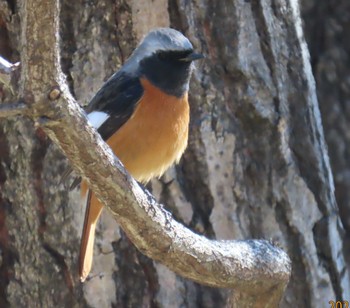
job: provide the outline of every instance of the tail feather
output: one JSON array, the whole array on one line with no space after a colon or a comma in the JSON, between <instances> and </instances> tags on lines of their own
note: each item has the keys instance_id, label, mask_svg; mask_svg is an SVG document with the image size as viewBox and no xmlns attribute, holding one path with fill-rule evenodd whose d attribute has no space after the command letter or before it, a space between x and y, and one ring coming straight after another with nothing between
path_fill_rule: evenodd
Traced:
<instances>
[{"instance_id":1,"label":"tail feather","mask_svg":"<svg viewBox=\"0 0 350 308\"><path fill-rule=\"evenodd\" d=\"M82 282L86 279L90 272L92 266L94 242L96 225L99 217L100 217L103 207L95 196L91 190L86 190L86 184L82 182L82 194L87 194L86 201L86 208L85 217L82 235L81 240L79 262L79 271L80 279Z\"/></svg>"}]
</instances>

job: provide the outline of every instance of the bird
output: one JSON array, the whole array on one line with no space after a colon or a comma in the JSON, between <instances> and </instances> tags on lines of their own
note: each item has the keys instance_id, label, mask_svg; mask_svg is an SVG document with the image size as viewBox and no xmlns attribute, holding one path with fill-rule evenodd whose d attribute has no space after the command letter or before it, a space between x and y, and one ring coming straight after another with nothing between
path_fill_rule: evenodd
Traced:
<instances>
[{"instance_id":1,"label":"bird","mask_svg":"<svg viewBox=\"0 0 350 308\"><path fill-rule=\"evenodd\" d=\"M138 181L144 184L153 178L159 177L172 165L178 163L187 146L189 129L190 114L188 95L190 78L194 67L193 62L204 57L201 53L196 53L190 41L180 32L171 28L156 28L146 35L122 67L105 82L87 106L85 110L89 121L120 160L128 172ZM89 188L86 182L82 180L81 187L81 197L86 208L80 248L79 263L79 273L80 279L83 283L91 271L93 260L93 251L96 225L101 214L103 206Z\"/></svg>"}]
</instances>

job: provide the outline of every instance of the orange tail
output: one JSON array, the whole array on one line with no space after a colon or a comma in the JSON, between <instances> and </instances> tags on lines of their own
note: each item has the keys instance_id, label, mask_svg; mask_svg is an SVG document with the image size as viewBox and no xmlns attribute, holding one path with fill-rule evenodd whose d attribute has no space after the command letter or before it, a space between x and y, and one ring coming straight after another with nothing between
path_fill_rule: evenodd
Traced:
<instances>
[{"instance_id":1,"label":"orange tail","mask_svg":"<svg viewBox=\"0 0 350 308\"><path fill-rule=\"evenodd\" d=\"M82 282L86 279L90 272L92 266L93 256L94 241L95 235L95 230L97 222L101 214L103 207L95 196L90 189L88 190L85 182L82 182L82 195L88 196L86 198L86 208L85 217L82 235L80 248L79 265L79 271L80 279Z\"/></svg>"}]
</instances>

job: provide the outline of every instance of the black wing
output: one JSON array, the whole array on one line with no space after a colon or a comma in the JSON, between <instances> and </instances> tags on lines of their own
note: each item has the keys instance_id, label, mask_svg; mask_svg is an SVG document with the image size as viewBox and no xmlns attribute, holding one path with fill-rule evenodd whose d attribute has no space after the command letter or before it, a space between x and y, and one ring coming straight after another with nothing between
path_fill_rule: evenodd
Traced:
<instances>
[{"instance_id":1,"label":"black wing","mask_svg":"<svg viewBox=\"0 0 350 308\"><path fill-rule=\"evenodd\" d=\"M124 72L119 71L110 78L101 88L94 97L86 108L86 112L89 113L95 111L101 111L107 113L109 117L97 130L105 141L122 126L130 117L133 113L139 101L143 94L143 88L138 77L131 76Z\"/></svg>"},{"instance_id":2,"label":"black wing","mask_svg":"<svg viewBox=\"0 0 350 308\"><path fill-rule=\"evenodd\" d=\"M114 133L130 118L143 94L143 88L138 77L131 76L122 71L119 71L110 77L93 98L85 109L87 113L95 111L101 111L107 113L109 117L97 130L105 141ZM65 182L73 170L69 166L62 176L61 183ZM80 182L82 178L79 177L74 179L74 180L70 187L71 190L75 188Z\"/></svg>"}]
</instances>

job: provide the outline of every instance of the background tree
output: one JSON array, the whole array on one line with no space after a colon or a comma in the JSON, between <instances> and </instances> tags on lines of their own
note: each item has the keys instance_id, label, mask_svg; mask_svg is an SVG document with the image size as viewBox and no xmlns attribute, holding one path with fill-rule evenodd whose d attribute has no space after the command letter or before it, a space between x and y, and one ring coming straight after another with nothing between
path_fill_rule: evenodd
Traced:
<instances>
[{"instance_id":1,"label":"background tree","mask_svg":"<svg viewBox=\"0 0 350 308\"><path fill-rule=\"evenodd\" d=\"M345 255L348 266L350 263L350 194L350 158L349 151L350 147L349 128L349 107L350 89L349 85L350 65L350 47L348 38L350 33L349 21L350 3L342 0L337 2L327 1L313 1L303 0L303 15L305 22L305 31L311 55L313 69L317 85L317 91L325 134L326 141L327 141L332 169L334 177L336 199L339 207L340 216L345 230L344 242L346 251Z\"/></svg>"},{"instance_id":2,"label":"background tree","mask_svg":"<svg viewBox=\"0 0 350 308\"><path fill-rule=\"evenodd\" d=\"M183 31L207 57L196 69L191 87L191 130L189 147L179 166L167 173L161 180L152 182L150 187L159 200L167 206L179 221L209 238L228 239L265 238L278 242L288 251L293 263L292 277L282 303L283 307L328 307L328 300L349 299L349 278L343 251L342 229L333 192L333 179L324 142L313 77L301 26L297 1L199 1L193 2L156 0L152 1L87 1L82 3L63 1L61 15L62 63L73 93L80 103L87 103L105 79L123 63L142 36L154 27L169 25ZM26 117L1 121L0 137L1 147L0 246L2 254L0 273L0 306L54 306L125 306L202 307L225 306L228 296L228 291L201 286L177 276L166 268L140 254L106 212L101 223L92 278L83 285L76 282L76 263L83 215L78 192L70 192L58 182L67 162L59 150ZM16 63L23 46L19 24L25 22L19 13L24 2L0 1L0 54ZM3 86L1 94L5 100L10 95Z\"/></svg>"}]
</instances>

